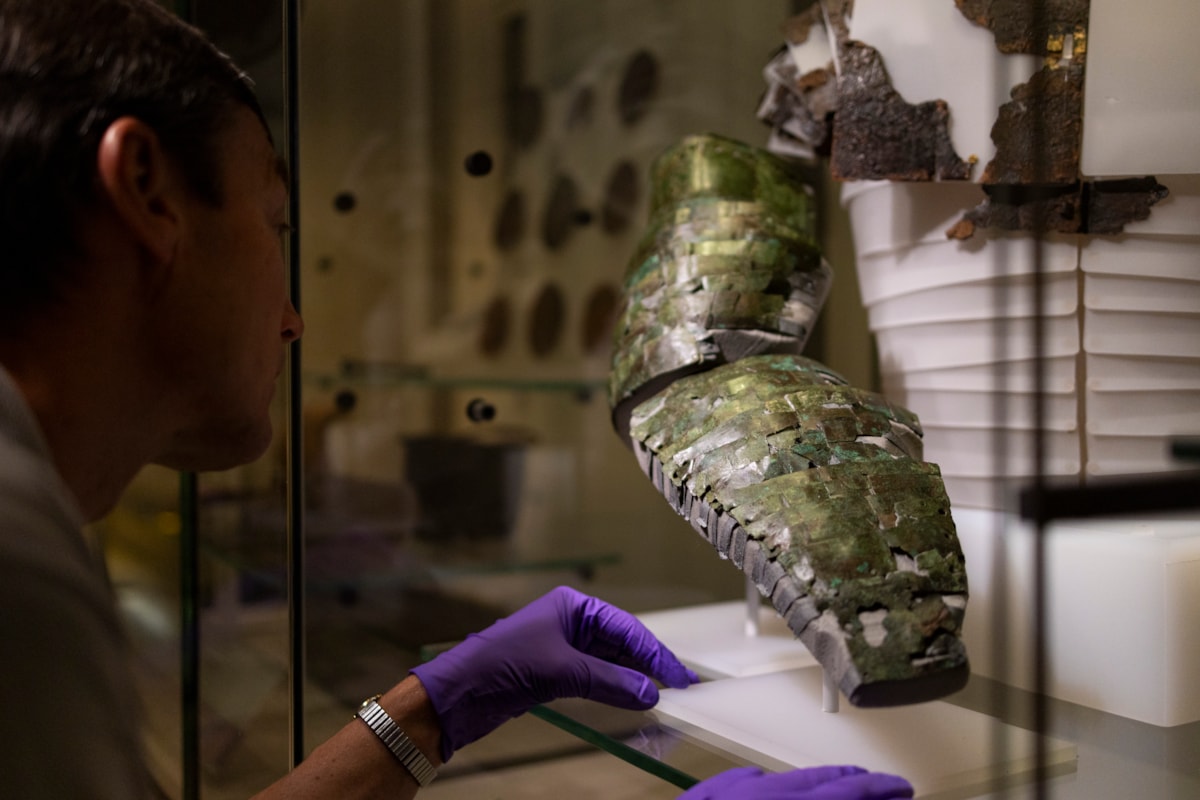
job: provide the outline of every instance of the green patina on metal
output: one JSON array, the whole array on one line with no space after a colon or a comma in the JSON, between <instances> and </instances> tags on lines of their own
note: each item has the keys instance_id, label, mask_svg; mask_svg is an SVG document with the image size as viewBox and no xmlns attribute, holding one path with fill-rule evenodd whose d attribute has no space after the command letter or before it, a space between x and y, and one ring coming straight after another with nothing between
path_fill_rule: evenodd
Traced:
<instances>
[{"instance_id":1,"label":"green patina on metal","mask_svg":"<svg viewBox=\"0 0 1200 800\"><path fill-rule=\"evenodd\" d=\"M610 378L610 399L615 406L658 377L725 361L716 331L763 331L804 343L828 291L829 271L816 247L812 199L793 164L757 148L717 136L692 136L659 156L652 169L651 223L631 258L625 279L626 301L615 334L613 367ZM763 346L779 348L777 340Z\"/></svg>"},{"instance_id":2,"label":"green patina on metal","mask_svg":"<svg viewBox=\"0 0 1200 800\"><path fill-rule=\"evenodd\" d=\"M681 436L703 424L716 424L716 420L726 419L748 410L760 407L772 399L806 386L831 385L845 385L845 378L814 360L791 354L766 354L746 358L726 365L718 372L711 371L697 374L673 383L653 398L638 407L631 418L631 426L638 428L637 437L657 451L662 448L667 430L679 430ZM663 420L673 420L672 426L649 421L658 416Z\"/></svg>"},{"instance_id":3,"label":"green patina on metal","mask_svg":"<svg viewBox=\"0 0 1200 800\"><path fill-rule=\"evenodd\" d=\"M749 541L759 542L764 558L779 565L784 577L809 604L797 615L789 615L790 607L776 609L803 630L827 611L845 636L845 647L860 681L900 681L966 664L959 636L965 609L966 572L938 468L920 460L918 417L875 393L833 382L839 377L807 358L777 354L750 358L679 379L632 413L630 435L661 463L663 478L681 493L735 519ZM886 612L872 644L859 618L864 609L882 609ZM760 586L770 596L776 588Z\"/></svg>"},{"instance_id":4,"label":"green patina on metal","mask_svg":"<svg viewBox=\"0 0 1200 800\"><path fill-rule=\"evenodd\" d=\"M804 183L801 165L738 141L711 134L687 137L659 157L653 168L652 209L660 209L700 198L759 203L766 207L771 215L790 221L800 229L811 233L816 230L813 195Z\"/></svg>"},{"instance_id":5,"label":"green patina on metal","mask_svg":"<svg viewBox=\"0 0 1200 800\"><path fill-rule=\"evenodd\" d=\"M648 227L641 237L629 264L636 265L656 248L670 247L691 242L730 240L748 237L766 240L784 240L817 249L812 230L805 218L797 219L779 216L769 205L755 202L729 201L704 197L687 200L658 208L652 211Z\"/></svg>"},{"instance_id":6,"label":"green patina on metal","mask_svg":"<svg viewBox=\"0 0 1200 800\"><path fill-rule=\"evenodd\" d=\"M923 460L918 416L878 394L848 385L839 374L799 353L827 293L830 273L814 243L811 195L798 182L798 171L778 157L732 141L709 136L689 138L655 161L652 221L629 264L623 315L616 334L610 388L616 426L628 438L644 470L674 508L725 557L744 570L854 703L871 706L924 701L959 689L966 680L967 662L960 636L966 605L966 573L940 471Z\"/></svg>"},{"instance_id":7,"label":"green patina on metal","mask_svg":"<svg viewBox=\"0 0 1200 800\"><path fill-rule=\"evenodd\" d=\"M761 356L737 362L742 373L726 381L726 368L680 378L652 401L637 409L631 420L631 434L657 454L673 482L679 485L687 477L691 493L703 496L710 486L737 485L800 469L848 461L896 458L896 452L919 459L919 422L913 413L893 405L880 395L841 385L813 382L827 380L831 373L814 370L781 371L775 368L786 356ZM761 379L751 379L743 371L757 363L765 365ZM877 439L893 445L885 449Z\"/></svg>"}]
</instances>

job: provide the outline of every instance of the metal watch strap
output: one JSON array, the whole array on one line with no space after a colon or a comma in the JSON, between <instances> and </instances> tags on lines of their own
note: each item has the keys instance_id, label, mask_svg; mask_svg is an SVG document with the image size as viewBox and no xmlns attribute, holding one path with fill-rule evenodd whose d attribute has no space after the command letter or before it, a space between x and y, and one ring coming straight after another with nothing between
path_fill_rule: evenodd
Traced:
<instances>
[{"instance_id":1,"label":"metal watch strap","mask_svg":"<svg viewBox=\"0 0 1200 800\"><path fill-rule=\"evenodd\" d=\"M381 695L377 695L366 700L358 710L356 714L379 738L418 783L422 787L427 786L436 776L436 769L426 757L400 728L386 711L377 702Z\"/></svg>"}]
</instances>

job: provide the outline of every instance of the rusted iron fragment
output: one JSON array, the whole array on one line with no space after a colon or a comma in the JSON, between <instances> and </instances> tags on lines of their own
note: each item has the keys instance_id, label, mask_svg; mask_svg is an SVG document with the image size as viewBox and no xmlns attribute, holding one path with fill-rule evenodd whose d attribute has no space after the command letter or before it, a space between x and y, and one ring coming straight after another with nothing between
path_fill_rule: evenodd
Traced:
<instances>
[{"instance_id":1,"label":"rusted iron fragment","mask_svg":"<svg viewBox=\"0 0 1200 800\"><path fill-rule=\"evenodd\" d=\"M831 167L834 177L843 180L887 179L894 180L964 180L970 177L971 165L955 152L948 133L949 110L944 100L933 100L914 105L906 102L892 86L881 57L877 50L861 42L849 40L842 43L839 55L841 72L837 85L838 103L832 140Z\"/></svg>"},{"instance_id":2,"label":"rusted iron fragment","mask_svg":"<svg viewBox=\"0 0 1200 800\"><path fill-rule=\"evenodd\" d=\"M819 0L817 5L839 42L845 41L849 36L849 17L852 13L854 4L853 0Z\"/></svg>"},{"instance_id":3,"label":"rusted iron fragment","mask_svg":"<svg viewBox=\"0 0 1200 800\"><path fill-rule=\"evenodd\" d=\"M969 212L946 232L949 239L968 239L980 228L993 228L1011 231L1017 230L1068 233L1081 233L1084 220L1082 209L1082 193L1079 183L1065 186L1014 186L1004 185L984 186L985 200Z\"/></svg>"},{"instance_id":4,"label":"rusted iron fragment","mask_svg":"<svg viewBox=\"0 0 1200 800\"><path fill-rule=\"evenodd\" d=\"M1081 144L1084 71L1082 62L1072 62L1064 66L1045 67L1034 74L1029 82L1015 86L1011 93L1012 100L1001 107L991 133L997 152L980 179L986 184L1072 184L1078 181Z\"/></svg>"},{"instance_id":5,"label":"rusted iron fragment","mask_svg":"<svg viewBox=\"0 0 1200 800\"><path fill-rule=\"evenodd\" d=\"M758 117L773 128L772 146L776 149L830 157L833 176L843 180L877 179L920 180L969 179L972 163L959 158L948 135L949 109L942 99L910 105L893 87L879 52L866 44L849 38L846 15L851 5L847 0L828 0L794 17L784 27L789 45L801 44L818 30L834 39L838 64L800 74L787 48L778 53L763 71L769 86L759 106Z\"/></svg>"},{"instance_id":6,"label":"rusted iron fragment","mask_svg":"<svg viewBox=\"0 0 1200 800\"><path fill-rule=\"evenodd\" d=\"M1063 37L1087 26L1090 0L1042 0L1040 14L1035 8L1038 4L1025 0L955 0L955 4L968 20L991 31L1001 52L1041 55L1053 55L1055 42L1060 48Z\"/></svg>"},{"instance_id":7,"label":"rusted iron fragment","mask_svg":"<svg viewBox=\"0 0 1200 800\"><path fill-rule=\"evenodd\" d=\"M921 461L921 427L915 415L874 393L853 387L823 365L798 355L753 356L678 380L633 411L630 433L640 465L671 506L725 557L745 572L834 679L852 704L866 707L921 702L959 690L968 676L967 657L960 637L967 599L966 569L938 467Z\"/></svg>"},{"instance_id":8,"label":"rusted iron fragment","mask_svg":"<svg viewBox=\"0 0 1200 800\"><path fill-rule=\"evenodd\" d=\"M1106 235L1114 235L1122 232L1127 223L1148 219L1152 206L1168 196L1169 190L1153 177L1086 182L1063 186L985 186L986 199L945 232L949 239L969 239L978 228Z\"/></svg>"},{"instance_id":9,"label":"rusted iron fragment","mask_svg":"<svg viewBox=\"0 0 1200 800\"><path fill-rule=\"evenodd\" d=\"M813 3L810 7L798 13L794 14L784 22L782 27L785 40L791 45L800 45L807 41L814 28L821 28L822 13L819 3Z\"/></svg>"},{"instance_id":10,"label":"rusted iron fragment","mask_svg":"<svg viewBox=\"0 0 1200 800\"><path fill-rule=\"evenodd\" d=\"M1027 82L1012 89L1010 101L1001 107L991 133L997 152L980 177L987 198L947 231L948 238L967 239L979 228L1070 233L1087 233L1089 214L1087 185L1080 181L1080 166L1084 67L1082 59L1066 59L1044 66Z\"/></svg>"},{"instance_id":11,"label":"rusted iron fragment","mask_svg":"<svg viewBox=\"0 0 1200 800\"><path fill-rule=\"evenodd\" d=\"M1128 222L1144 220L1149 217L1151 207L1169 195L1169 190L1153 177L1149 177L1091 182L1087 208L1087 233L1111 235L1121 233Z\"/></svg>"},{"instance_id":12,"label":"rusted iron fragment","mask_svg":"<svg viewBox=\"0 0 1200 800\"><path fill-rule=\"evenodd\" d=\"M810 8L789 18L782 27L786 44L768 63L763 72L768 86L760 102L757 117L772 127L775 138L786 142L784 150L804 152L808 155L828 155L832 115L837 105L837 85L832 60L824 67L801 73L791 55L789 46L802 46L812 35L825 36L825 30L820 4L814 3Z\"/></svg>"},{"instance_id":13,"label":"rusted iron fragment","mask_svg":"<svg viewBox=\"0 0 1200 800\"><path fill-rule=\"evenodd\" d=\"M828 155L832 128L832 117L837 107L837 84L832 65L801 74L785 47L769 62L764 71L768 86L757 111L758 118L772 127L776 134L788 137L817 155Z\"/></svg>"}]
</instances>

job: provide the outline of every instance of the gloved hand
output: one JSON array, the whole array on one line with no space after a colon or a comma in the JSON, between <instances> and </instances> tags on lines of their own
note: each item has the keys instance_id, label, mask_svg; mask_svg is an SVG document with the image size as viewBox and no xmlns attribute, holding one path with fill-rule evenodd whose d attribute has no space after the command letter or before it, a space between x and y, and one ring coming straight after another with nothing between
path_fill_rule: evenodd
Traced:
<instances>
[{"instance_id":1,"label":"gloved hand","mask_svg":"<svg viewBox=\"0 0 1200 800\"><path fill-rule=\"evenodd\" d=\"M699 783L680 796L677 800L894 800L913 797L913 787L901 777L880 773L871 773L854 766L821 766L780 773L764 773L756 767L742 767L729 770Z\"/></svg>"},{"instance_id":2,"label":"gloved hand","mask_svg":"<svg viewBox=\"0 0 1200 800\"><path fill-rule=\"evenodd\" d=\"M656 705L660 692L647 675L672 688L683 688L699 680L631 614L567 587L559 587L426 663L412 669L429 695L442 730L441 753L444 762L452 753L534 706L561 697L583 697L626 709L642 710Z\"/></svg>"}]
</instances>

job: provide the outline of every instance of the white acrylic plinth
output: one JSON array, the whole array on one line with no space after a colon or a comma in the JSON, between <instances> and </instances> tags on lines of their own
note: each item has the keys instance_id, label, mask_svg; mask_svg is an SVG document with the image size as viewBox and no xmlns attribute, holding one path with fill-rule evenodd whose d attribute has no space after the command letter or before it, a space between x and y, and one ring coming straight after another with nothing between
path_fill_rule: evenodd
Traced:
<instances>
[{"instance_id":1,"label":"white acrylic plinth","mask_svg":"<svg viewBox=\"0 0 1200 800\"><path fill-rule=\"evenodd\" d=\"M650 713L661 722L700 742L746 759L767 769L779 770L828 764L850 764L903 776L913 784L918 798L942 800L975 797L1003 786L1032 780L1036 739L1034 733L999 722L995 718L940 701L889 709L858 709L843 703L838 713L822 712L822 672L817 666L763 675L712 681L681 690L663 689L658 705ZM1045 739L1047 766L1052 775L1075 771L1076 747L1068 741Z\"/></svg>"},{"instance_id":2,"label":"white acrylic plinth","mask_svg":"<svg viewBox=\"0 0 1200 800\"><path fill-rule=\"evenodd\" d=\"M1200 140L1192 134L1200 124L1200 84L1194 79L1200 66L1200 50L1195 47L1195 33L1200 23L1200 4L1171 0L1144 0L1135 4L1122 0L1092 0L1090 8L1081 164L1084 175L1095 176L1195 173L1200 170Z\"/></svg>"},{"instance_id":3,"label":"white acrylic plinth","mask_svg":"<svg viewBox=\"0 0 1200 800\"><path fill-rule=\"evenodd\" d=\"M730 601L641 614L637 617L689 667L706 679L756 675L814 665L816 661L804 646L797 640L773 608L759 606L758 635L746 635L747 605L745 601Z\"/></svg>"},{"instance_id":4,"label":"white acrylic plinth","mask_svg":"<svg viewBox=\"0 0 1200 800\"><path fill-rule=\"evenodd\" d=\"M1070 520L1049 526L1045 543L1048 694L1056 698L1162 727L1195 723L1200 717L1200 516L1187 514L1132 519ZM964 634L973 672L1019 688L1032 689L1033 594L1034 534L1027 523L999 512L955 508L953 513L966 561L970 591Z\"/></svg>"}]
</instances>

